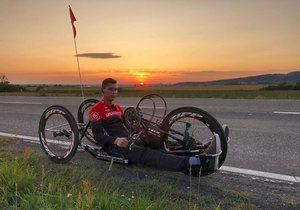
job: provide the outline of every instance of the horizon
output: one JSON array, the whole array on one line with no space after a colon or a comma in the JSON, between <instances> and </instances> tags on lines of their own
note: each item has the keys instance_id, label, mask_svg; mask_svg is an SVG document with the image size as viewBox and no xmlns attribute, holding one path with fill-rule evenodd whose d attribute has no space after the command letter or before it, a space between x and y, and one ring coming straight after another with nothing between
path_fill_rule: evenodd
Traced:
<instances>
[{"instance_id":1,"label":"horizon","mask_svg":"<svg viewBox=\"0 0 300 210\"><path fill-rule=\"evenodd\" d=\"M181 82L169 83L142 83L142 85L141 84L141 83L117 83L121 86L143 86L167 86L176 84L181 83L185 83L200 82L198 81L179 81ZM74 86L80 86L81 84L79 83L62 83L64 84L58 83L13 83L11 84L20 85L29 85L27 86L33 85L31 86L40 85L53 85ZM267 73L269 74L260 74L251 76L241 77L237 77L226 79L217 80L213 80L203 81L204 82L214 82L226 80L237 79L241 79L251 77L268 75L272 75L272 73ZM85 86L95 86L102 85L99 83L87 83L81 85ZM276 74L288 74L296 72L300 72L300 70L295 70L297 71L294 71L286 73L273 73Z\"/></svg>"},{"instance_id":2,"label":"horizon","mask_svg":"<svg viewBox=\"0 0 300 210\"><path fill-rule=\"evenodd\" d=\"M78 0L70 1L47 1L29 0L25 2L20 0L11 1L3 0L0 4L0 27L2 28L0 40L1 49L0 54L0 74L5 74L11 83L20 84L78 84L79 80L68 8L70 2L76 19L78 53L82 76L83 84L96 84L103 79L109 77L115 78L123 84L154 84L161 83L168 84L182 82L202 82L236 78L266 74L291 72L300 69L300 41L297 35L300 31L298 26L300 2L291 0L285 1L276 0L263 2L258 0L244 2L231 0L227 1L199 1L183 2L179 0L152 1L140 0L125 1L115 0L104 2L92 0L87 3Z\"/></svg>"},{"instance_id":3,"label":"horizon","mask_svg":"<svg viewBox=\"0 0 300 210\"><path fill-rule=\"evenodd\" d=\"M200 80L188 81L189 80L183 81L185 80L175 82L171 82L165 83L167 82L161 82L147 83L141 82L147 85L159 85L157 84L166 85L170 85L183 82L212 82L216 81L225 80L236 79L249 77L256 76L271 74L287 74L292 72L296 72L300 71L300 70L295 69L297 70L289 71L270 71L272 72L264 71L259 71L262 73L260 73L256 71L249 71L233 72L238 75L234 76L230 76L231 71L229 74L225 71L208 71L198 72L198 74L202 74L207 75L207 73L210 74L214 74L215 79ZM12 84L23 85L40 85L44 84L49 85L80 85L80 84L79 80L77 83L67 82L57 83L53 82L37 83L26 83L18 82L20 83L11 82L8 77L8 79ZM137 81L138 82L124 83L120 83L120 85L138 85L142 83ZM84 83L84 85L96 85L102 81L101 79L98 83L94 82L95 83ZM0 72L0 76L3 75L7 75ZM78 73L79 72L74 72L75 77ZM215 75L217 73L221 74L221 78L220 75ZM213 76L210 78L214 78Z\"/></svg>"}]
</instances>

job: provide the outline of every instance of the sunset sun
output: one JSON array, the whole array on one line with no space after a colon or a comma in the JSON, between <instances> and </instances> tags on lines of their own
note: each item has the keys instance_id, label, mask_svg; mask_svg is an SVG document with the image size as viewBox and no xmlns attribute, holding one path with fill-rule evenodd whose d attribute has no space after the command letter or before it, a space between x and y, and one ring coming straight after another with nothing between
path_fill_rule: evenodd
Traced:
<instances>
[{"instance_id":1,"label":"sunset sun","mask_svg":"<svg viewBox=\"0 0 300 210\"><path fill-rule=\"evenodd\" d=\"M150 73L138 70L131 70L130 73L135 77L136 81L138 81L140 86L144 86L145 80L148 80L150 76Z\"/></svg>"}]
</instances>

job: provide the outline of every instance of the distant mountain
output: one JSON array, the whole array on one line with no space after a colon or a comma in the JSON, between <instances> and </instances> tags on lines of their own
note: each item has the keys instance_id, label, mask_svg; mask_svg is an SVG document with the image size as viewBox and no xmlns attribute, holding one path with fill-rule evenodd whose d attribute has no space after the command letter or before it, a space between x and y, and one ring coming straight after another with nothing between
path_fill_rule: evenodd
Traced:
<instances>
[{"instance_id":1,"label":"distant mountain","mask_svg":"<svg viewBox=\"0 0 300 210\"><path fill-rule=\"evenodd\" d=\"M294 71L296 72L291 72L287 74L268 74L253 76L238 78L221 80L205 82L185 82L175 83L176 86L183 85L195 86L202 85L247 85L268 84L274 84L289 83L293 83L300 82L300 71Z\"/></svg>"}]
</instances>

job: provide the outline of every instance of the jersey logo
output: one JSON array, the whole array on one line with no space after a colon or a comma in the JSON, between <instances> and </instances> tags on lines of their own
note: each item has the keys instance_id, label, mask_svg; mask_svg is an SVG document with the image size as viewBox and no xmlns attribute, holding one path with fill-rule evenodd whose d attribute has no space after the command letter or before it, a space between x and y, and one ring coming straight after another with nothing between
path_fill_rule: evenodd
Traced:
<instances>
[{"instance_id":1,"label":"jersey logo","mask_svg":"<svg viewBox=\"0 0 300 210\"><path fill-rule=\"evenodd\" d=\"M106 113L105 117L107 118L117 115L117 116L121 116L122 115L121 112L113 111L114 112L110 112Z\"/></svg>"},{"instance_id":2,"label":"jersey logo","mask_svg":"<svg viewBox=\"0 0 300 210\"><path fill-rule=\"evenodd\" d=\"M100 120L100 115L96 112L91 112L90 115L90 120L92 121L96 121Z\"/></svg>"}]
</instances>

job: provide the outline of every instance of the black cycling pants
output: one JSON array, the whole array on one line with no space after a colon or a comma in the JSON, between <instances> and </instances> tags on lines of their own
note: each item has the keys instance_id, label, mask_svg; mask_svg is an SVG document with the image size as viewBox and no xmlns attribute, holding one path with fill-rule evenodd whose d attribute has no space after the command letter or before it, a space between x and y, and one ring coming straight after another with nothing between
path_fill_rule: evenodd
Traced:
<instances>
[{"instance_id":1,"label":"black cycling pants","mask_svg":"<svg viewBox=\"0 0 300 210\"><path fill-rule=\"evenodd\" d=\"M167 170L170 171L178 171L185 172L190 169L189 168L189 157L184 156L180 156L169 154L157 149L152 149L148 147L145 147L136 145L132 145L131 150L127 147L128 148L123 148L115 146L110 150L111 152L120 154L123 156L131 162L135 164L139 164L150 167Z\"/></svg>"}]
</instances>

